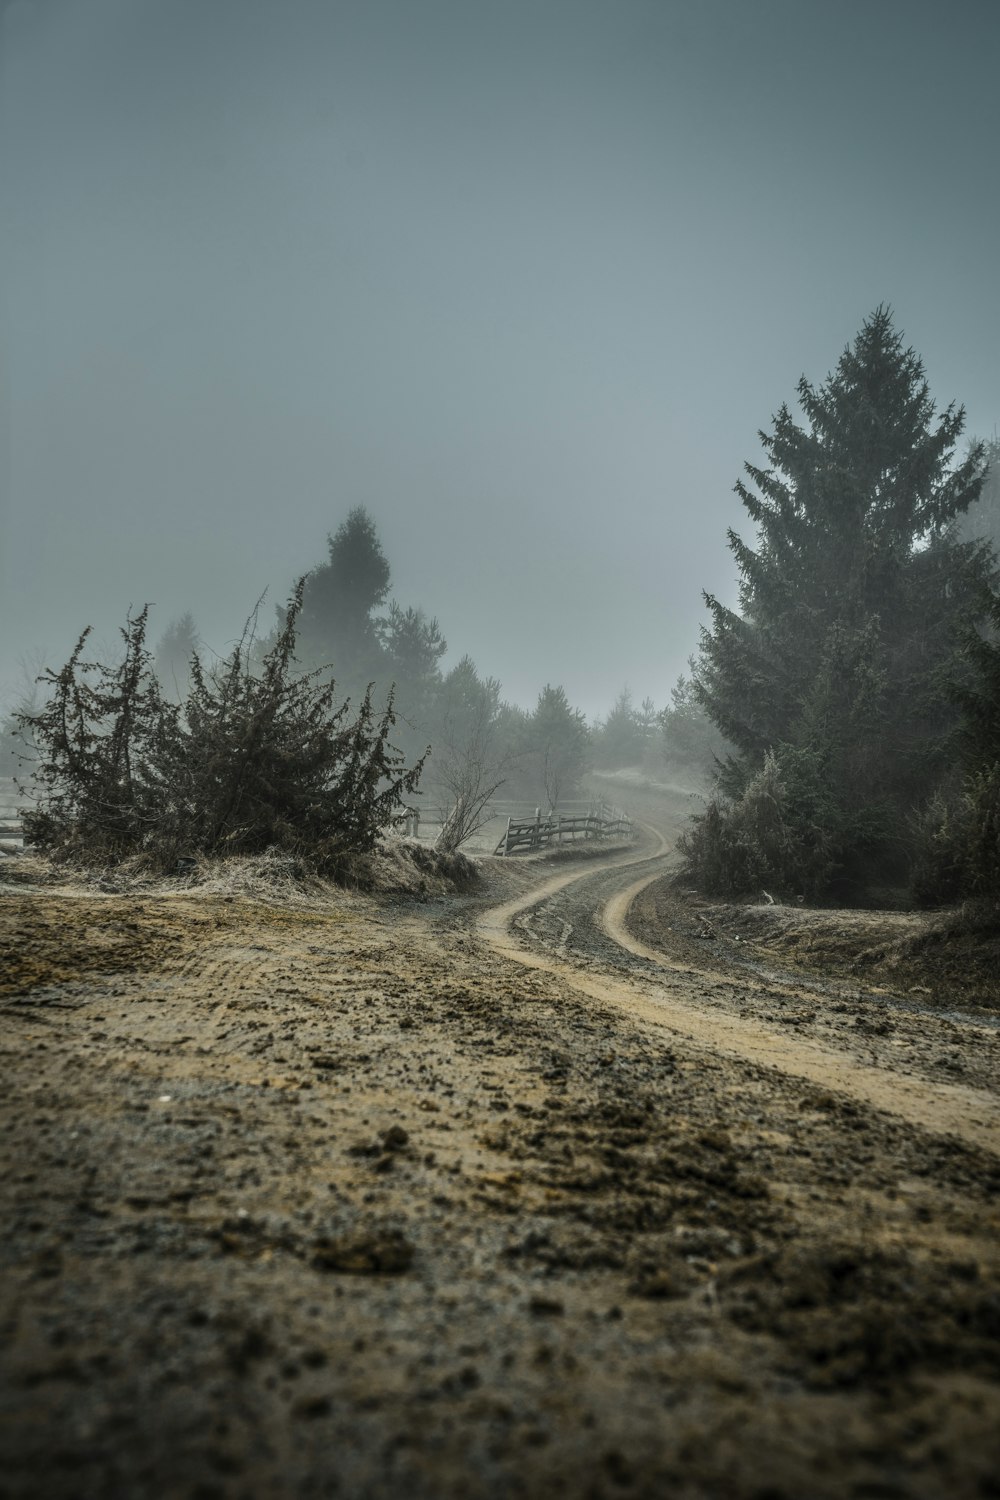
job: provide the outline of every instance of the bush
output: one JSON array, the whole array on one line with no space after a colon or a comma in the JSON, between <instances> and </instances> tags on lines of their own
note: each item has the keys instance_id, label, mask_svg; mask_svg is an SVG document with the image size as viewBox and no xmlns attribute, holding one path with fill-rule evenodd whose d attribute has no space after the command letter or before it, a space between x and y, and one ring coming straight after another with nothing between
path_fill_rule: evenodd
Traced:
<instances>
[{"instance_id":1,"label":"bush","mask_svg":"<svg viewBox=\"0 0 1000 1500\"><path fill-rule=\"evenodd\" d=\"M734 795L719 794L710 800L704 813L694 817L692 828L677 842L684 861L680 875L708 894L733 896L764 888L791 894L813 896L829 884L836 862L836 844L829 832L829 809L825 807L819 769L811 755L783 746L781 756L769 750L762 766Z\"/></svg>"},{"instance_id":2,"label":"bush","mask_svg":"<svg viewBox=\"0 0 1000 1500\"><path fill-rule=\"evenodd\" d=\"M967 775L959 785L938 791L916 821L917 854L912 880L914 893L924 904L937 905L969 897L1000 899L1000 760Z\"/></svg>"},{"instance_id":3,"label":"bush","mask_svg":"<svg viewBox=\"0 0 1000 1500\"><path fill-rule=\"evenodd\" d=\"M405 798L415 790L424 761L407 769L389 740L394 720L392 694L381 714L375 712L370 687L352 720L348 703L336 704L334 682L319 671L299 676L294 669L296 626L304 590L301 582L289 603L285 624L255 672L249 629L221 669L207 673L197 655L192 657L190 689L182 704L167 702L160 690L145 641L147 609L126 621L123 661L115 667L84 661L85 631L63 671L44 675L49 695L44 709L21 720L33 732L39 753L35 774L40 805L25 817L25 840L59 858L85 863L118 861L142 852L154 867L169 868L181 854L259 853L273 847L305 857L326 874L341 875L355 856L368 853Z\"/></svg>"}]
</instances>

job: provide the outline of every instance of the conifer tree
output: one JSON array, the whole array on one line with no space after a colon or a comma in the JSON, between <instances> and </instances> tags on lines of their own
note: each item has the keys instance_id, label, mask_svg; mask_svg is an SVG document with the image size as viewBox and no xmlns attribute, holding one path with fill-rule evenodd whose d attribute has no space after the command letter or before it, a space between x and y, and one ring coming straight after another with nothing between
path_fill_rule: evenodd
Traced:
<instances>
[{"instance_id":1,"label":"conifer tree","mask_svg":"<svg viewBox=\"0 0 1000 1500\"><path fill-rule=\"evenodd\" d=\"M202 645L193 614L186 612L170 623L157 644L154 659L155 670L162 692L173 701L182 701L190 685L192 658L200 652Z\"/></svg>"},{"instance_id":2,"label":"conifer tree","mask_svg":"<svg viewBox=\"0 0 1000 1500\"><path fill-rule=\"evenodd\" d=\"M121 660L111 665L83 659L89 631L84 631L63 670L42 675L42 707L18 715L19 724L32 736L38 755L33 767L37 805L23 817L27 842L58 857L86 864L141 855L154 866L170 868L179 856L257 853L272 847L300 855L330 874L348 873L358 856L368 855L407 797L415 792L424 761L409 765L391 741L395 721L392 694L380 712L366 692L355 710L339 700L337 685L328 674L295 672L296 630L305 584L301 579L285 609L285 622L256 671L252 659L253 615L229 658L208 670L195 653L190 663L190 688L180 705L163 697L146 642L148 607L127 619Z\"/></svg>"},{"instance_id":3,"label":"conifer tree","mask_svg":"<svg viewBox=\"0 0 1000 1500\"><path fill-rule=\"evenodd\" d=\"M378 636L385 656L386 672L395 686L397 715L400 725L397 735L400 744L409 753L419 753L424 747L433 722L442 684L440 663L448 648L436 617L430 617L419 607L402 608L393 600L387 614L378 623Z\"/></svg>"},{"instance_id":4,"label":"conifer tree","mask_svg":"<svg viewBox=\"0 0 1000 1500\"><path fill-rule=\"evenodd\" d=\"M637 764L641 758L641 738L637 714L634 707L630 688L626 684L616 698L606 717L595 726L594 735L595 758L602 767L616 768Z\"/></svg>"},{"instance_id":5,"label":"conifer tree","mask_svg":"<svg viewBox=\"0 0 1000 1500\"><path fill-rule=\"evenodd\" d=\"M890 310L879 306L818 389L803 377L797 386L803 424L782 404L769 431L760 433L767 464L749 465L736 490L757 532L753 547L731 530L728 539L741 573L738 611L706 594L713 621L702 638L697 694L719 729L737 750L720 780L722 793L738 798L768 757L775 785L794 785L800 806L785 810L793 827L798 817L823 835L824 869L855 885L877 866L899 865L900 828L908 809L927 793L951 751L958 718L949 704L949 688L963 672L956 636L974 608L986 567L981 547L956 542L951 527L979 495L986 468L981 444L952 466L965 412L953 404L936 415L921 361L894 328Z\"/></svg>"},{"instance_id":6,"label":"conifer tree","mask_svg":"<svg viewBox=\"0 0 1000 1500\"><path fill-rule=\"evenodd\" d=\"M572 708L563 687L547 684L540 693L536 707L528 725L528 737L537 774L538 784L544 791L549 811L553 812L578 789L589 759L590 736L583 714Z\"/></svg>"},{"instance_id":7,"label":"conifer tree","mask_svg":"<svg viewBox=\"0 0 1000 1500\"><path fill-rule=\"evenodd\" d=\"M995 435L984 444L985 454L989 467L985 482L977 500L959 520L954 530L958 540L986 542L991 546L995 555L1000 559L1000 436Z\"/></svg>"},{"instance_id":8,"label":"conifer tree","mask_svg":"<svg viewBox=\"0 0 1000 1500\"><path fill-rule=\"evenodd\" d=\"M353 694L363 690L367 682L383 675L385 666L375 613L387 599L390 581L390 565L384 553L374 523L364 507L355 507L328 541L328 560L314 569L307 577L298 629L298 653L301 664L313 667L332 663L339 681Z\"/></svg>"}]
</instances>

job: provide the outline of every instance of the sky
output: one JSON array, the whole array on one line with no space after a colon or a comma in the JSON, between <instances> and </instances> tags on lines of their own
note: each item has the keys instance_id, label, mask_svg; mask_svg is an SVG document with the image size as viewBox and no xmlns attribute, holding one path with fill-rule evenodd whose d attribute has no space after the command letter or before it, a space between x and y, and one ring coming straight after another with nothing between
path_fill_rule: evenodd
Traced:
<instances>
[{"instance_id":1,"label":"sky","mask_svg":"<svg viewBox=\"0 0 1000 1500\"><path fill-rule=\"evenodd\" d=\"M0 700L42 661L59 667L85 624L107 644L131 607L153 602L153 638L189 609L210 649L225 652L262 590L276 603L326 552L326 538L357 504L370 510L392 568L393 597L437 615L454 661L465 652L529 709L546 683L558 683L589 717L605 713L622 687L664 706L706 619L701 591L736 598L727 527L753 535L732 487L801 374L822 381L872 309L885 302L923 361L936 403L964 403L969 433L990 437L1000 423L999 4L982 0L365 0L0 0Z\"/></svg>"}]
</instances>

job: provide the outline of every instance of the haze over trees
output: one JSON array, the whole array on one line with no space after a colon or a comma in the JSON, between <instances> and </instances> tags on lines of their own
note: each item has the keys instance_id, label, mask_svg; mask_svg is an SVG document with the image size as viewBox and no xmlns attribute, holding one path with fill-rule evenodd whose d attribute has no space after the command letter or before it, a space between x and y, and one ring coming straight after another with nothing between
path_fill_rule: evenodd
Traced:
<instances>
[{"instance_id":1,"label":"haze over trees","mask_svg":"<svg viewBox=\"0 0 1000 1500\"><path fill-rule=\"evenodd\" d=\"M821 385L798 381L798 416L783 404L761 438L765 457L735 487L755 532L752 542L728 533L741 578L736 608L706 594L711 623L665 709L623 687L605 717L590 727L559 684L545 684L532 711L503 700L502 686L465 655L446 668L448 645L436 614L391 598L391 565L368 510L356 506L327 538L326 557L305 576L264 641L249 627L233 656L209 669L192 614L172 620L152 653L146 648L147 609L128 620L121 662L84 662L82 637L65 669L43 674L41 697L21 704L20 731L34 736L45 804L30 824L35 843L54 850L97 841L98 808L108 815L104 853L135 851L152 830L163 849L193 840L200 851L241 846L235 810L256 806L248 827L269 827L278 846L291 847L296 819L331 868L349 847L368 848L375 811L388 817L415 796L440 825L439 846L453 851L484 823L498 793L555 812L580 795L586 771L638 768L648 776L716 773L714 792L682 841L686 877L708 892L734 894L760 887L817 899L874 899L909 886L922 900L937 901L1000 890L1000 606L995 549L1000 533L1000 444L976 442L956 458L965 414L953 404L937 412L919 359L880 306ZM242 755L246 774L229 812L212 799ZM262 769L280 732L289 736L288 765ZM257 805L269 776L282 790L273 818ZM192 754L216 768L200 780L184 762ZM363 811L354 832L347 809L349 783ZM10 719L1 742L10 757L21 742ZM335 801L347 843L337 846L332 820Z\"/></svg>"},{"instance_id":2,"label":"haze over trees","mask_svg":"<svg viewBox=\"0 0 1000 1500\"><path fill-rule=\"evenodd\" d=\"M182 701L190 687L192 659L202 650L202 644L192 613L187 612L170 623L157 644L154 656L154 669L162 691L177 702Z\"/></svg>"},{"instance_id":3,"label":"haze over trees","mask_svg":"<svg viewBox=\"0 0 1000 1500\"><path fill-rule=\"evenodd\" d=\"M411 760L429 752L422 784L423 806L441 818L440 847L453 848L473 834L489 814L490 801L502 786L508 795L545 804L548 810L577 794L588 756L589 732L583 715L572 708L562 687L546 685L532 714L504 702L500 682L482 674L467 654L447 671L441 669L448 645L437 618L421 606L403 605L390 597L391 568L368 510L356 506L328 541L328 557L305 577L297 660L304 670L329 664L341 691L355 697L373 683L377 697L393 691L396 742Z\"/></svg>"},{"instance_id":4,"label":"haze over trees","mask_svg":"<svg viewBox=\"0 0 1000 1500\"><path fill-rule=\"evenodd\" d=\"M439 848L454 852L492 813L491 800L502 789L552 810L579 792L591 740L585 720L560 687L546 685L532 714L503 701L498 680L482 675L468 654L443 671L447 643L436 618L419 606L403 606L389 597L391 574L373 519L358 506L328 539L326 559L300 581L268 637L257 637L255 610L230 657L210 666L190 613L171 622L152 652L147 647L148 605L121 630L122 651L85 661L86 630L63 669L42 671L34 701L24 700L4 731L12 751L34 740L34 791L40 800L24 826L33 845L68 859L122 859L141 853L164 866L181 853L258 852L267 843L305 853L319 868L336 872L350 856L369 850L375 831L420 795L423 812L440 821Z\"/></svg>"},{"instance_id":5,"label":"haze over trees","mask_svg":"<svg viewBox=\"0 0 1000 1500\"><path fill-rule=\"evenodd\" d=\"M952 404L936 415L921 361L895 329L889 309L879 307L820 387L802 377L797 390L802 422L783 404L762 440L765 464L749 464L736 489L756 530L755 546L730 531L729 542L741 573L738 609L706 595L712 623L703 633L693 691L733 749L720 772L715 795L684 841L688 876L708 891L735 892L763 885L814 896L856 896L876 886L905 884L914 860L913 815L950 775L960 753L962 696L973 689L969 634L983 617L995 566L989 547L961 537L957 522L981 494L987 470L982 443L954 462L964 411Z\"/></svg>"},{"instance_id":6,"label":"haze over trees","mask_svg":"<svg viewBox=\"0 0 1000 1500\"><path fill-rule=\"evenodd\" d=\"M526 726L526 739L537 782L543 787L548 811L557 812L561 803L576 795L582 777L589 764L590 737L584 715L571 707L563 688L546 685L541 692L534 712Z\"/></svg>"},{"instance_id":7,"label":"haze over trees","mask_svg":"<svg viewBox=\"0 0 1000 1500\"><path fill-rule=\"evenodd\" d=\"M343 690L350 695L382 676L383 662L376 611L385 603L389 591L390 568L371 518L363 507L354 507L335 533L328 537L328 558L306 576L295 652L300 665L309 669L333 665Z\"/></svg>"},{"instance_id":8,"label":"haze over trees","mask_svg":"<svg viewBox=\"0 0 1000 1500\"><path fill-rule=\"evenodd\" d=\"M699 662L695 656L689 659L690 675L682 674L671 691L671 701L657 717L662 736L662 754L669 774L710 776L717 767L733 750L709 716L699 695L697 681Z\"/></svg>"},{"instance_id":9,"label":"haze over trees","mask_svg":"<svg viewBox=\"0 0 1000 1500\"><path fill-rule=\"evenodd\" d=\"M956 519L954 533L957 540L987 542L992 548L994 553L1000 558L1000 437L995 436L983 444L984 456L988 465L988 471L980 495L967 511Z\"/></svg>"}]
</instances>

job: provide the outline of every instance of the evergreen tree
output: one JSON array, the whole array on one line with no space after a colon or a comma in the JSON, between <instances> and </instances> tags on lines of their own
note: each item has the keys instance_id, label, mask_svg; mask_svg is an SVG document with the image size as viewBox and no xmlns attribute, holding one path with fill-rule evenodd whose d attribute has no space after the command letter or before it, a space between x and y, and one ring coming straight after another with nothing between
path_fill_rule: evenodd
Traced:
<instances>
[{"instance_id":1,"label":"evergreen tree","mask_svg":"<svg viewBox=\"0 0 1000 1500\"><path fill-rule=\"evenodd\" d=\"M634 708L630 689L626 684L618 695L606 718L595 725L593 738L595 759L600 766L614 769L639 764L642 754L642 740L638 716Z\"/></svg>"},{"instance_id":2,"label":"evergreen tree","mask_svg":"<svg viewBox=\"0 0 1000 1500\"><path fill-rule=\"evenodd\" d=\"M170 623L160 639L154 655L154 668L162 691L168 698L178 702L185 698L191 679L191 661L201 651L201 642L193 616L190 612L186 612Z\"/></svg>"},{"instance_id":3,"label":"evergreen tree","mask_svg":"<svg viewBox=\"0 0 1000 1500\"><path fill-rule=\"evenodd\" d=\"M984 598L984 628L969 631L964 645L973 668L972 680L956 688L955 697L963 713L962 737L966 763L975 768L1000 760L1000 593L989 591Z\"/></svg>"},{"instance_id":4,"label":"evergreen tree","mask_svg":"<svg viewBox=\"0 0 1000 1500\"><path fill-rule=\"evenodd\" d=\"M377 611L389 595L390 569L372 519L363 507L355 507L328 541L328 561L314 569L307 577L298 629L298 655L301 663L308 666L332 665L339 681L349 691L356 694L370 681L384 675L385 663L378 637Z\"/></svg>"},{"instance_id":5,"label":"evergreen tree","mask_svg":"<svg viewBox=\"0 0 1000 1500\"><path fill-rule=\"evenodd\" d=\"M715 767L731 749L707 713L698 693L697 678L700 663L693 656L689 661L690 677L682 673L672 691L670 704L659 714L659 724L662 737L662 759L669 767L686 772L692 771L702 777L712 776Z\"/></svg>"},{"instance_id":6,"label":"evergreen tree","mask_svg":"<svg viewBox=\"0 0 1000 1500\"><path fill-rule=\"evenodd\" d=\"M379 624L380 639L388 658L389 665L397 682L423 682L439 680L439 662L447 650L447 643L441 633L437 617L429 618L422 608L409 607L404 610L397 603L391 602L388 615Z\"/></svg>"},{"instance_id":7,"label":"evergreen tree","mask_svg":"<svg viewBox=\"0 0 1000 1500\"><path fill-rule=\"evenodd\" d=\"M528 736L539 785L544 791L550 813L556 811L560 803L570 798L578 788L589 759L590 735L583 714L571 708L565 690L560 686L546 685L542 690L528 726Z\"/></svg>"},{"instance_id":8,"label":"evergreen tree","mask_svg":"<svg viewBox=\"0 0 1000 1500\"><path fill-rule=\"evenodd\" d=\"M979 497L959 519L955 528L956 539L977 542L987 542L991 547L996 557L1000 560L1000 437L995 436L984 444L985 456L990 468Z\"/></svg>"},{"instance_id":9,"label":"evergreen tree","mask_svg":"<svg viewBox=\"0 0 1000 1500\"><path fill-rule=\"evenodd\" d=\"M953 404L936 416L921 362L894 328L890 310L879 307L818 389L803 377L797 387L804 425L782 404L770 432L760 432L768 466L746 465L747 477L735 487L757 531L755 548L729 532L741 579L738 611L706 594L713 624L704 632L695 690L714 722L737 751L720 779L723 795L739 798L770 756L769 777L789 795L784 814L793 830L800 814L805 834L822 833L824 880L858 885L870 874L899 874L903 847L901 831L907 812L928 792L953 750L957 716L949 707L949 685L963 674L957 637L984 579L983 549L954 539L951 528L981 492L985 468L982 444L951 468L965 413Z\"/></svg>"},{"instance_id":10,"label":"evergreen tree","mask_svg":"<svg viewBox=\"0 0 1000 1500\"><path fill-rule=\"evenodd\" d=\"M423 609L410 607L403 609L393 601L387 614L378 623L378 636L385 658L385 671L395 684L397 719L400 727L396 738L407 753L416 753L425 746L442 683L440 662L447 650L447 643L443 636L437 619L428 617Z\"/></svg>"}]
</instances>

